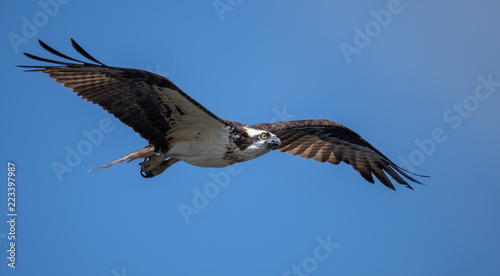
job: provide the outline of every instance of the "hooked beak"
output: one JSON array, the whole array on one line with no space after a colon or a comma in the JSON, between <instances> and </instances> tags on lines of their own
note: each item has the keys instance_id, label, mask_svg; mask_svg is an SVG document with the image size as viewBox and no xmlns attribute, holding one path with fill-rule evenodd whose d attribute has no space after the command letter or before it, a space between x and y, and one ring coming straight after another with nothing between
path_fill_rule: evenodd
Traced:
<instances>
[{"instance_id":1,"label":"hooked beak","mask_svg":"<svg viewBox=\"0 0 500 276\"><path fill-rule=\"evenodd\" d=\"M280 147L281 143L281 141L278 137L274 137L270 139L268 143L268 147L272 150L274 150Z\"/></svg>"}]
</instances>

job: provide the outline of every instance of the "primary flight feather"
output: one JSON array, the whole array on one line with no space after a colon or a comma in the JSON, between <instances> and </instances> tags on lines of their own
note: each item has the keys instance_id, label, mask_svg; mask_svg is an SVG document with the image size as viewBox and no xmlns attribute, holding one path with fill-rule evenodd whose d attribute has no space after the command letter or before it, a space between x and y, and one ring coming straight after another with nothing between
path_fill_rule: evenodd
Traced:
<instances>
[{"instance_id":1,"label":"primary flight feather","mask_svg":"<svg viewBox=\"0 0 500 276\"><path fill-rule=\"evenodd\" d=\"M395 189L386 173L399 183L412 188L405 179L418 183L408 172L394 163L352 130L335 122L328 120L304 120L257 124L249 126L244 124L220 118L215 115L185 93L167 78L153 73L141 70L107 66L90 55L72 39L72 44L76 51L93 63L72 58L57 51L40 41L40 45L49 52L68 61L58 61L44 58L25 53L29 58L58 65L42 66L20 66L35 71L40 71L48 74L58 82L71 89L80 97L98 105L132 128L148 141L148 145L111 163L98 168L105 168L121 162L144 158L141 164L141 174L145 177L152 177L160 174L173 164L182 161L201 167L223 167L256 158L275 149L308 159L335 164L342 162L349 164L369 182L374 183L373 174L388 188Z\"/></svg>"}]
</instances>

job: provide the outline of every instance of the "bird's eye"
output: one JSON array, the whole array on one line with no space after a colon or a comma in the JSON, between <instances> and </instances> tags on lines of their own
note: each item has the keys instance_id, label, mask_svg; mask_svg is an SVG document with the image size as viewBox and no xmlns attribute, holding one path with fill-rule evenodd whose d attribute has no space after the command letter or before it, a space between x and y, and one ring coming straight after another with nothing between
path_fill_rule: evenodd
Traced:
<instances>
[{"instance_id":1,"label":"bird's eye","mask_svg":"<svg viewBox=\"0 0 500 276\"><path fill-rule=\"evenodd\" d=\"M261 139L265 139L269 136L265 133L262 133L260 136Z\"/></svg>"}]
</instances>

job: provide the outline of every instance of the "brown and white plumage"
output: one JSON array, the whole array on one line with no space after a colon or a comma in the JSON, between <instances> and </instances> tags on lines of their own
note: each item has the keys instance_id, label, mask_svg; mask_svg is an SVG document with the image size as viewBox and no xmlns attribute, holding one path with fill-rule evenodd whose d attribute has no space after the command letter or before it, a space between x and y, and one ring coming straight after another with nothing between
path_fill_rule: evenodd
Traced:
<instances>
[{"instance_id":1,"label":"brown and white plumage","mask_svg":"<svg viewBox=\"0 0 500 276\"><path fill-rule=\"evenodd\" d=\"M398 182L411 188L404 178L420 183L354 132L340 124L327 120L286 121L282 122L259 124L250 126L219 118L185 93L165 77L141 70L106 66L91 56L78 45L75 41L71 40L76 51L94 63L74 59L59 52L40 41L40 45L46 50L59 57L70 61L56 61L24 53L32 59L59 65L51 66L21 66L36 71L42 71L76 93L82 98L97 104L141 135L148 142L147 146L100 168L105 168L123 161L131 161L138 158L145 158L144 162L140 163L142 176L149 177L156 176L173 164L180 161L203 167L222 167L256 158L276 148L280 151L322 162L337 164L342 161L353 166L366 180L373 183L372 173L387 187L395 189L385 172Z\"/></svg>"},{"instance_id":2,"label":"brown and white plumage","mask_svg":"<svg viewBox=\"0 0 500 276\"><path fill-rule=\"evenodd\" d=\"M328 162L335 165L344 162L349 164L365 178L369 182L374 183L372 174L376 176L383 184L392 189L395 189L392 183L384 172L386 172L399 183L411 187L398 173L414 182L421 183L412 177L403 169L395 164L374 147L353 131L346 127L330 120L301 120L294 121L258 124L250 127L265 130L275 133L281 141L280 152L286 152L293 155L297 155L306 159L313 159L320 162Z\"/></svg>"}]
</instances>

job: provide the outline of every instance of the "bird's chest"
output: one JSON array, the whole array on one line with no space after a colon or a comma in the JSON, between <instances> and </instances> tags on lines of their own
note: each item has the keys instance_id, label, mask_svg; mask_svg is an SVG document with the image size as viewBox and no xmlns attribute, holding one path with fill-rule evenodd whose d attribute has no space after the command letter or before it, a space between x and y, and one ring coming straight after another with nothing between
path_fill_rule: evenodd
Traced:
<instances>
[{"instance_id":1,"label":"bird's chest","mask_svg":"<svg viewBox=\"0 0 500 276\"><path fill-rule=\"evenodd\" d=\"M175 138L169 141L171 146L168 152L168 155L179 159L192 165L202 167L225 167L241 161L234 157L240 149L233 141L232 137L228 134L222 135L217 133L203 132L194 132L192 133L184 133L183 138Z\"/></svg>"}]
</instances>

